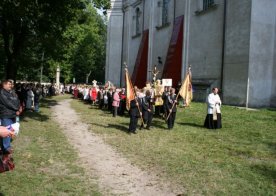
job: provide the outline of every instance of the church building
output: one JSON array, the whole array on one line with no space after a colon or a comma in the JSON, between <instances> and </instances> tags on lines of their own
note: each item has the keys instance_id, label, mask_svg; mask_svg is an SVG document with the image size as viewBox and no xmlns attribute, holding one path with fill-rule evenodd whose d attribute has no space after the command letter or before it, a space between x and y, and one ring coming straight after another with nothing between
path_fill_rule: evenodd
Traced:
<instances>
[{"instance_id":1,"label":"church building","mask_svg":"<svg viewBox=\"0 0 276 196\"><path fill-rule=\"evenodd\" d=\"M124 72L124 63L128 64L128 68L133 84L141 88L145 86L146 81L152 81L152 71L155 65L160 72L157 76L158 79L165 78L172 79L174 88L178 86L185 77L189 64L192 68L192 79L194 99L198 101L205 101L206 97L213 87L221 88L221 97L224 104L249 107L276 107L276 0L111 0L111 8L108 12L108 25L105 79L121 87L125 86Z\"/></svg>"}]
</instances>

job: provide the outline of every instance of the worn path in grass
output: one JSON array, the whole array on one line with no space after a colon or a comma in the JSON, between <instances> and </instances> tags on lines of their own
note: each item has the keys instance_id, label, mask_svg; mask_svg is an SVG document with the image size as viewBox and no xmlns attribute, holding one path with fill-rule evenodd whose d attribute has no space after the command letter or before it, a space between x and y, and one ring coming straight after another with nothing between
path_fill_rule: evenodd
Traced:
<instances>
[{"instance_id":1,"label":"worn path in grass","mask_svg":"<svg viewBox=\"0 0 276 196\"><path fill-rule=\"evenodd\" d=\"M89 132L89 126L86 124L81 122L81 120L77 114L70 106L70 100L62 100L57 106L53 106L54 118L59 123L65 134L68 138L70 143L76 148L79 154L80 162L81 166L85 168L88 175L97 175L99 187L104 195L108 194L123 195L146 195L144 196L153 195L175 195L179 194L179 191L175 189L167 182L163 182L155 175L141 170L133 165L131 165L129 161L124 158L110 146L104 143L104 142L98 135Z\"/></svg>"}]
</instances>

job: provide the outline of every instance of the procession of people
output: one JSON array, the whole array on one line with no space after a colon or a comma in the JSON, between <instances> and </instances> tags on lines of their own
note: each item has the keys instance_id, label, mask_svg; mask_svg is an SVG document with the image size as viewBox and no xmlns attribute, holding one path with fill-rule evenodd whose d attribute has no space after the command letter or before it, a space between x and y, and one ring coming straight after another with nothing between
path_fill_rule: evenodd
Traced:
<instances>
[{"instance_id":1,"label":"procession of people","mask_svg":"<svg viewBox=\"0 0 276 196\"><path fill-rule=\"evenodd\" d=\"M75 99L81 99L94 105L98 105L99 109L110 111L113 117L128 115L130 119L128 132L136 134L138 129L141 130L143 129L150 130L152 125L153 118L163 118L167 125L167 130L173 130L178 107L179 107L180 102L183 107L188 107L192 99L192 93L191 74L189 70L177 93L176 89L171 86L164 86L159 78L158 80L154 71L154 80L151 82L146 82L145 86L139 89L137 86L133 86L128 75L126 78L126 86L123 88L118 88L109 81L103 86L97 85L97 81L93 80L93 85L79 84L80 85L72 84L66 87L67 91L72 94ZM203 126L210 129L218 129L222 127L221 122L221 101L218 94L218 88L213 88L212 93L206 98L207 108L207 115Z\"/></svg>"},{"instance_id":2,"label":"procession of people","mask_svg":"<svg viewBox=\"0 0 276 196\"><path fill-rule=\"evenodd\" d=\"M12 138L18 135L19 129L19 115L24 111L39 112L39 104L41 97L50 96L66 92L72 94L74 99L80 99L102 110L109 110L113 117L128 115L130 119L128 129L129 133L136 134L138 130L149 130L151 129L154 118L161 118L166 122L168 131L173 129L180 101L184 107L188 107L192 99L192 90L191 75L189 71L177 92L172 86L163 84L160 79L156 79L156 72L153 72L154 76L153 82L147 82L143 88L139 88L133 85L126 69L126 86L123 88L118 88L109 81L103 86L99 86L94 79L93 85L88 85L84 84L80 85L73 84L69 85L62 85L62 88L56 88L55 85L44 86L38 83L22 83L14 84L12 80L6 80L2 81L0 91L0 145L1 143L0 155L2 162L0 166L0 172L12 170L14 167L12 156L13 151L11 146ZM221 100L218 93L219 88L213 88L206 100L207 106L207 113L204 126L209 129L218 129L222 128L221 117Z\"/></svg>"}]
</instances>

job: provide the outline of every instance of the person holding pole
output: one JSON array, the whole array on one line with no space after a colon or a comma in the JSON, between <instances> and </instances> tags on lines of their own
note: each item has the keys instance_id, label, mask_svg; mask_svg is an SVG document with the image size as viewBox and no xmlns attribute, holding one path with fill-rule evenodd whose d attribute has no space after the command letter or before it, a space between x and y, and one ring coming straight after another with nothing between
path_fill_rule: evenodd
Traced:
<instances>
[{"instance_id":1,"label":"person holding pole","mask_svg":"<svg viewBox=\"0 0 276 196\"><path fill-rule=\"evenodd\" d=\"M148 130L150 130L151 122L152 124L153 114L153 101L152 99L150 90L148 90L147 89L146 94L144 98L142 98L142 110L143 120L146 125L147 123L146 128ZM142 123L140 130L141 129L144 128Z\"/></svg>"},{"instance_id":2,"label":"person holding pole","mask_svg":"<svg viewBox=\"0 0 276 196\"><path fill-rule=\"evenodd\" d=\"M168 128L171 129L173 128L176 111L176 105L179 95L184 99L185 99L186 105L187 106L189 106L191 101L192 101L193 96L192 87L192 83L191 64L188 69L186 77L181 86L179 91L177 95L175 95L175 89L170 89L170 93L166 98L165 108L168 115L167 116L166 120L168 124Z\"/></svg>"},{"instance_id":3,"label":"person holding pole","mask_svg":"<svg viewBox=\"0 0 276 196\"><path fill-rule=\"evenodd\" d=\"M168 96L166 96L165 103L165 105L166 113L169 114L167 120L168 129L170 130L174 127L174 123L176 115L177 109L176 105L177 103L177 98L175 93L175 89L173 88L171 88Z\"/></svg>"},{"instance_id":4,"label":"person holding pole","mask_svg":"<svg viewBox=\"0 0 276 196\"><path fill-rule=\"evenodd\" d=\"M130 104L129 113L130 117L129 132L135 134L136 134L137 125L138 123L138 119L142 117L142 110L141 105L142 107L141 99L137 97L139 97L139 91L136 92L136 96L132 101L131 99ZM143 122L142 123L143 125Z\"/></svg>"},{"instance_id":5,"label":"person holding pole","mask_svg":"<svg viewBox=\"0 0 276 196\"><path fill-rule=\"evenodd\" d=\"M129 109L130 121L129 128L129 132L132 133L136 134L136 130L138 121L139 116L140 117L142 122L142 126L144 126L144 122L142 116L141 108L142 104L141 97L139 89L138 89L134 87L133 86L129 76L126 63L124 63L125 65L125 72L126 90L126 107L128 111Z\"/></svg>"}]
</instances>

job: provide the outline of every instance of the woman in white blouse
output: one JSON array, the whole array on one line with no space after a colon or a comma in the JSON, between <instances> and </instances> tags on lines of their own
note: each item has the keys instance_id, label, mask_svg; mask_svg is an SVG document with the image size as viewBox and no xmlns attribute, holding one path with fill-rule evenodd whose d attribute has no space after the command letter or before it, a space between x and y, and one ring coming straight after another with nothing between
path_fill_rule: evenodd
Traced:
<instances>
[{"instance_id":1,"label":"woman in white blouse","mask_svg":"<svg viewBox=\"0 0 276 196\"><path fill-rule=\"evenodd\" d=\"M218 88L213 88L212 91L212 93L208 95L207 102L208 108L207 115L205 120L204 127L208 128L209 129L218 129L222 127L221 120L221 100L218 94Z\"/></svg>"}]
</instances>

